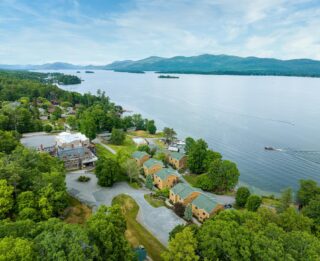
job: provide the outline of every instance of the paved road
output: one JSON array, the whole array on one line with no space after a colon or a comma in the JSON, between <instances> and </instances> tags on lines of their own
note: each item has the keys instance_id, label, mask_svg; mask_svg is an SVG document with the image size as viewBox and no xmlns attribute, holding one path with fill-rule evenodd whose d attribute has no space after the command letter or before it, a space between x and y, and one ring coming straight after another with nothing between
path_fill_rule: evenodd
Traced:
<instances>
[{"instance_id":1,"label":"paved road","mask_svg":"<svg viewBox=\"0 0 320 261\"><path fill-rule=\"evenodd\" d=\"M166 246L168 245L168 241L169 233L173 228L179 224L185 224L184 220L175 215L173 211L165 207L154 208L144 199L144 195L149 193L149 191L144 189L135 189L131 187L125 182L117 183L111 188L104 188L97 185L97 179L95 175L91 173L87 173L83 170L69 173L66 177L68 192L80 200L80 201L85 203L92 207L94 211L100 205L111 205L112 199L119 194L126 194L131 196L136 201L140 208L137 218L137 221L152 233L160 242ZM80 175L89 176L91 180L85 183L78 182L77 179Z\"/></svg>"}]
</instances>

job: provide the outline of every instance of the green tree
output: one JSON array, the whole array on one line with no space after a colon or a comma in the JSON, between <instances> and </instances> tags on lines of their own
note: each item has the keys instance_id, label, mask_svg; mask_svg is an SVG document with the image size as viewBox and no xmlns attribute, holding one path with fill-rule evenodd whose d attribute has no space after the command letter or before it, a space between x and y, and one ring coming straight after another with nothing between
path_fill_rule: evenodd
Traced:
<instances>
[{"instance_id":1,"label":"green tree","mask_svg":"<svg viewBox=\"0 0 320 261\"><path fill-rule=\"evenodd\" d=\"M311 230L312 223L313 223L311 219L306 216L302 215L302 214L297 212L297 210L293 207L289 207L283 212L278 216L278 223L284 230L288 232L295 231L303 231L310 232Z\"/></svg>"},{"instance_id":2,"label":"green tree","mask_svg":"<svg viewBox=\"0 0 320 261\"><path fill-rule=\"evenodd\" d=\"M0 152L3 152L8 154L10 153L19 145L19 141L14 133L9 131L1 131L0 129Z\"/></svg>"},{"instance_id":3,"label":"green tree","mask_svg":"<svg viewBox=\"0 0 320 261\"><path fill-rule=\"evenodd\" d=\"M146 178L145 185L148 189L152 190L153 188L153 180L152 175L147 175Z\"/></svg>"},{"instance_id":4,"label":"green tree","mask_svg":"<svg viewBox=\"0 0 320 261\"><path fill-rule=\"evenodd\" d=\"M16 260L31 261L35 260L35 255L33 249L33 243L26 239L20 238L6 237L5 237L0 239L0 260L10 260L14 261Z\"/></svg>"},{"instance_id":5,"label":"green tree","mask_svg":"<svg viewBox=\"0 0 320 261\"><path fill-rule=\"evenodd\" d=\"M188 155L191 149L195 144L195 140L193 138L189 137L188 136L185 140L185 147L184 149L186 154Z\"/></svg>"},{"instance_id":6,"label":"green tree","mask_svg":"<svg viewBox=\"0 0 320 261\"><path fill-rule=\"evenodd\" d=\"M199 256L196 255L197 243L197 241L193 234L192 230L189 226L182 231L176 234L174 238L169 243L168 251L164 252L162 255L163 260L166 261L195 261L199 260Z\"/></svg>"},{"instance_id":7,"label":"green tree","mask_svg":"<svg viewBox=\"0 0 320 261\"><path fill-rule=\"evenodd\" d=\"M72 128L70 129L76 130L78 126L78 122L75 116L73 115L71 115L67 117L66 120L67 124Z\"/></svg>"},{"instance_id":8,"label":"green tree","mask_svg":"<svg viewBox=\"0 0 320 261\"><path fill-rule=\"evenodd\" d=\"M98 255L96 260L115 260L123 261L130 260L134 260L133 254L131 248L126 240L124 236L126 229L126 222L121 212L120 206L116 205L111 207L101 206L95 214L88 220L87 225L89 233L89 237L94 245L98 247Z\"/></svg>"},{"instance_id":9,"label":"green tree","mask_svg":"<svg viewBox=\"0 0 320 261\"><path fill-rule=\"evenodd\" d=\"M212 162L217 161L221 161L222 157L223 156L219 153L211 150L207 150L206 155L206 157L203 164L204 164L204 167L205 171L208 171L210 166Z\"/></svg>"},{"instance_id":10,"label":"green tree","mask_svg":"<svg viewBox=\"0 0 320 261\"><path fill-rule=\"evenodd\" d=\"M183 231L187 226L185 225L180 224L176 226L170 231L169 236L169 240L170 242L173 238L174 240L175 235L178 233Z\"/></svg>"},{"instance_id":11,"label":"green tree","mask_svg":"<svg viewBox=\"0 0 320 261\"><path fill-rule=\"evenodd\" d=\"M277 212L280 213L281 213L285 211L289 208L293 201L292 190L291 188L288 188L282 191L279 205L277 207Z\"/></svg>"},{"instance_id":12,"label":"green tree","mask_svg":"<svg viewBox=\"0 0 320 261\"><path fill-rule=\"evenodd\" d=\"M191 148L188 153L188 155L187 164L191 172L192 172L196 174L200 174L204 172L205 170L205 163L204 165L206 158L208 145L207 144L204 140L200 139L195 142L195 143Z\"/></svg>"},{"instance_id":13,"label":"green tree","mask_svg":"<svg viewBox=\"0 0 320 261\"><path fill-rule=\"evenodd\" d=\"M147 131L151 134L155 134L157 130L157 128L156 128L154 120L151 120L147 122L147 126L146 127Z\"/></svg>"},{"instance_id":14,"label":"green tree","mask_svg":"<svg viewBox=\"0 0 320 261\"><path fill-rule=\"evenodd\" d=\"M128 159L125 164L125 168L126 172L129 177L130 181L131 184L132 180L138 180L138 179L140 172L137 164L135 160L133 159Z\"/></svg>"},{"instance_id":15,"label":"green tree","mask_svg":"<svg viewBox=\"0 0 320 261\"><path fill-rule=\"evenodd\" d=\"M139 145L137 149L139 151L143 151L149 154L150 154L150 147L148 145L144 144L145 145Z\"/></svg>"},{"instance_id":16,"label":"green tree","mask_svg":"<svg viewBox=\"0 0 320 261\"><path fill-rule=\"evenodd\" d=\"M236 202L236 205L240 207L244 207L245 206L250 195L250 192L248 188L246 187L242 187L238 188L238 189L236 193L236 199L235 197Z\"/></svg>"},{"instance_id":17,"label":"green tree","mask_svg":"<svg viewBox=\"0 0 320 261\"><path fill-rule=\"evenodd\" d=\"M53 129L52 125L49 124L45 124L47 125L44 125L43 130L48 133L50 133Z\"/></svg>"},{"instance_id":18,"label":"green tree","mask_svg":"<svg viewBox=\"0 0 320 261\"><path fill-rule=\"evenodd\" d=\"M137 130L145 130L146 126L145 127L145 123L140 114L135 114L133 115L132 116L132 121L133 125L136 129Z\"/></svg>"},{"instance_id":19,"label":"green tree","mask_svg":"<svg viewBox=\"0 0 320 261\"><path fill-rule=\"evenodd\" d=\"M21 193L20 193L17 199L18 210L20 211L24 209L25 208L35 208L36 206L36 199L34 193L31 191L25 191Z\"/></svg>"},{"instance_id":20,"label":"green tree","mask_svg":"<svg viewBox=\"0 0 320 261\"><path fill-rule=\"evenodd\" d=\"M261 197L260 197L257 195L250 195L247 200L246 204L246 208L250 211L257 211L260 206L262 202Z\"/></svg>"},{"instance_id":21,"label":"green tree","mask_svg":"<svg viewBox=\"0 0 320 261\"><path fill-rule=\"evenodd\" d=\"M0 180L0 219L5 217L8 212L12 209L14 201L13 200L13 195L12 195L14 190L13 186L8 185L6 180Z\"/></svg>"},{"instance_id":22,"label":"green tree","mask_svg":"<svg viewBox=\"0 0 320 261\"><path fill-rule=\"evenodd\" d=\"M165 127L163 130L163 134L165 138L166 143L169 144L176 139L176 135L177 135L173 128L171 128Z\"/></svg>"},{"instance_id":23,"label":"green tree","mask_svg":"<svg viewBox=\"0 0 320 261\"><path fill-rule=\"evenodd\" d=\"M301 206L305 206L314 198L318 195L320 194L320 189L315 181L311 180L300 180L300 187L297 193L297 198L298 202Z\"/></svg>"},{"instance_id":24,"label":"green tree","mask_svg":"<svg viewBox=\"0 0 320 261\"><path fill-rule=\"evenodd\" d=\"M91 114L87 113L83 113L85 114L81 115L81 119L79 123L80 129L80 131L84 134L91 140L92 140L96 138L97 130L97 126L94 119Z\"/></svg>"},{"instance_id":25,"label":"green tree","mask_svg":"<svg viewBox=\"0 0 320 261\"><path fill-rule=\"evenodd\" d=\"M208 173L209 178L212 180L213 184L214 191L219 192L223 192L233 190L236 185L238 182L240 174L238 169L235 163L232 162L227 160L219 161L221 160L217 160L213 161L209 168Z\"/></svg>"},{"instance_id":26,"label":"green tree","mask_svg":"<svg viewBox=\"0 0 320 261\"><path fill-rule=\"evenodd\" d=\"M117 129L113 128L112 131L110 141L113 144L118 145L122 145L124 142L125 138L125 134L123 130L119 129Z\"/></svg>"},{"instance_id":27,"label":"green tree","mask_svg":"<svg viewBox=\"0 0 320 261\"><path fill-rule=\"evenodd\" d=\"M302 210L302 213L306 216L314 220L315 224L318 226L320 226L320 195L316 195L318 196L310 200L309 204L305 206Z\"/></svg>"},{"instance_id":28,"label":"green tree","mask_svg":"<svg viewBox=\"0 0 320 261\"><path fill-rule=\"evenodd\" d=\"M189 203L185 209L184 214L184 219L188 221L191 221L192 219L193 214L192 213L192 208L191 203L190 205Z\"/></svg>"},{"instance_id":29,"label":"green tree","mask_svg":"<svg viewBox=\"0 0 320 261\"><path fill-rule=\"evenodd\" d=\"M226 221L224 220L210 220L205 222L198 233L197 236L199 244L199 250L202 257L206 260L250 260L250 232L245 227L240 225L236 222L231 220Z\"/></svg>"},{"instance_id":30,"label":"green tree","mask_svg":"<svg viewBox=\"0 0 320 261\"><path fill-rule=\"evenodd\" d=\"M38 230L40 233L36 236L34 240L38 256L38 260L93 260L98 257L98 250L96 246L91 242L87 233L81 226L66 224L57 219L51 219L47 221L39 224Z\"/></svg>"},{"instance_id":31,"label":"green tree","mask_svg":"<svg viewBox=\"0 0 320 261\"><path fill-rule=\"evenodd\" d=\"M95 172L98 179L98 184L102 186L109 187L113 185L116 182L117 178L121 173L121 169L119 165L114 159L110 158L106 158L100 157L97 162Z\"/></svg>"}]
</instances>

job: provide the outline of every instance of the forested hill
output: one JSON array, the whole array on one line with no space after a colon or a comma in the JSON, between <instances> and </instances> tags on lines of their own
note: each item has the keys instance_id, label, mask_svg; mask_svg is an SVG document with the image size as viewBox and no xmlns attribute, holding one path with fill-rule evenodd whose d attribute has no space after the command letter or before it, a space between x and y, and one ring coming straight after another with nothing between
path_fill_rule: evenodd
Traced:
<instances>
[{"instance_id":1,"label":"forested hill","mask_svg":"<svg viewBox=\"0 0 320 261\"><path fill-rule=\"evenodd\" d=\"M267 58L248 57L244 58L235 56L221 55L212 55L206 54L204 55L188 57L182 56L178 56L170 58L152 57L136 61L129 61L115 62L105 67L106 69L115 70L124 70L128 71L132 70L137 71L157 71L163 73L180 73L203 74L232 75L268 75L293 76L320 77L320 61L306 59L282 60Z\"/></svg>"}]
</instances>

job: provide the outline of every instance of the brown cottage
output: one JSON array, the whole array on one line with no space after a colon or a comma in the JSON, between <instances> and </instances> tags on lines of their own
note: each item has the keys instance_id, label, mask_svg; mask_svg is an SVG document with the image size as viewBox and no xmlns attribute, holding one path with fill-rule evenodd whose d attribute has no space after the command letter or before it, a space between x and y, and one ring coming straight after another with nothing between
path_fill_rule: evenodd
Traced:
<instances>
[{"instance_id":1,"label":"brown cottage","mask_svg":"<svg viewBox=\"0 0 320 261\"><path fill-rule=\"evenodd\" d=\"M154 184L160 189L169 188L173 187L177 182L178 184L178 177L174 170L166 168L164 168L154 174Z\"/></svg>"},{"instance_id":2,"label":"brown cottage","mask_svg":"<svg viewBox=\"0 0 320 261\"><path fill-rule=\"evenodd\" d=\"M140 168L146 161L150 159L150 155L147 153L143 151L137 151L132 154L133 159L135 159L137 163L137 164Z\"/></svg>"},{"instance_id":3,"label":"brown cottage","mask_svg":"<svg viewBox=\"0 0 320 261\"><path fill-rule=\"evenodd\" d=\"M143 163L143 167L145 176L150 175L152 175L163 168L164 166L162 162L158 160L151 158L150 159Z\"/></svg>"},{"instance_id":4,"label":"brown cottage","mask_svg":"<svg viewBox=\"0 0 320 261\"><path fill-rule=\"evenodd\" d=\"M178 152L171 152L168 157L168 160L171 165L177 169L181 169L186 167L187 157L186 155Z\"/></svg>"},{"instance_id":5,"label":"brown cottage","mask_svg":"<svg viewBox=\"0 0 320 261\"><path fill-rule=\"evenodd\" d=\"M179 183L173 187L170 191L169 197L170 199L174 204L179 202L185 205L186 205L193 201L200 193L200 191L198 191L190 186L183 183Z\"/></svg>"}]
</instances>

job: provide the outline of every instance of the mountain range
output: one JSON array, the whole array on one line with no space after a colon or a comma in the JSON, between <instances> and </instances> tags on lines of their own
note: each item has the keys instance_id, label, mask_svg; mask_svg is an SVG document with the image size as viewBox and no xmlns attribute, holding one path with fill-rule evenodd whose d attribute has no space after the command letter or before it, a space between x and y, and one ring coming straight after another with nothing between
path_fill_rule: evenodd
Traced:
<instances>
[{"instance_id":1,"label":"mountain range","mask_svg":"<svg viewBox=\"0 0 320 261\"><path fill-rule=\"evenodd\" d=\"M225 55L215 55L205 54L203 55L187 57L183 56L179 56L168 58L153 56L140 60L135 61L131 60L117 61L110 64L101 66L91 65L82 66L59 62L55 63L48 63L41 65L0 65L0 69L29 70L58 70L64 69L79 70L81 69L112 70L128 72L143 71L154 71L162 73L179 73L202 74L235 75L268 75L293 76L320 77L320 61L308 59L281 60L272 58L244 57Z\"/></svg>"}]
</instances>

